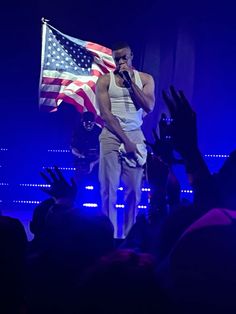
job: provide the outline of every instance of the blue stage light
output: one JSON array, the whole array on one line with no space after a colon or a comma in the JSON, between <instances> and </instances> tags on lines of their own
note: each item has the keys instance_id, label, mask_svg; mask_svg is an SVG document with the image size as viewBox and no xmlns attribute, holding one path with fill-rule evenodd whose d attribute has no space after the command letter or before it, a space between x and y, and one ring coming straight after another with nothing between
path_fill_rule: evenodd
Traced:
<instances>
[{"instance_id":1,"label":"blue stage light","mask_svg":"<svg viewBox=\"0 0 236 314\"><path fill-rule=\"evenodd\" d=\"M83 206L86 207L98 207L98 204L96 203L84 203Z\"/></svg>"},{"instance_id":2,"label":"blue stage light","mask_svg":"<svg viewBox=\"0 0 236 314\"><path fill-rule=\"evenodd\" d=\"M59 170L73 171L78 170L74 167L58 167ZM49 169L53 170L56 168L52 166L44 166L41 168L45 169Z\"/></svg>"},{"instance_id":3,"label":"blue stage light","mask_svg":"<svg viewBox=\"0 0 236 314\"><path fill-rule=\"evenodd\" d=\"M48 152L51 153L71 153L71 150L65 149L48 149Z\"/></svg>"}]
</instances>

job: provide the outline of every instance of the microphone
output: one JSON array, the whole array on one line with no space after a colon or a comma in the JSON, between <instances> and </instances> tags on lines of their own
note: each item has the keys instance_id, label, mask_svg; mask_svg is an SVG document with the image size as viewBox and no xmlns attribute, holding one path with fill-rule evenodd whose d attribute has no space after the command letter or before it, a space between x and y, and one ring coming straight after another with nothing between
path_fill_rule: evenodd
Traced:
<instances>
[{"instance_id":1,"label":"microphone","mask_svg":"<svg viewBox=\"0 0 236 314\"><path fill-rule=\"evenodd\" d=\"M123 71L123 75L124 75L126 80L130 83L131 83L131 78L128 71Z\"/></svg>"},{"instance_id":2,"label":"microphone","mask_svg":"<svg viewBox=\"0 0 236 314\"><path fill-rule=\"evenodd\" d=\"M126 88L130 88L132 83L132 81L128 71L122 71L120 72L119 72L124 81L124 84Z\"/></svg>"}]
</instances>

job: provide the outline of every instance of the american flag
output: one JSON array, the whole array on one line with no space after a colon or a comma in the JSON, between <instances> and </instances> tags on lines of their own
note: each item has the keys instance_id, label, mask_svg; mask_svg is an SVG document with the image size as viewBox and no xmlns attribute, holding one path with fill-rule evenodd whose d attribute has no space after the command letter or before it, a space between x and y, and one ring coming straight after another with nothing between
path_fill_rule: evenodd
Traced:
<instances>
[{"instance_id":1,"label":"american flag","mask_svg":"<svg viewBox=\"0 0 236 314\"><path fill-rule=\"evenodd\" d=\"M42 20L43 24L42 35L41 73L40 77L39 96L39 105L41 110L52 112L57 110L57 108L62 101L74 105L77 111L81 112L88 111L95 113L97 123L102 125L102 120L99 114L99 109L96 104L95 89L95 85L98 77L115 69L115 65L112 56L111 49L105 47L95 43L81 40L64 34L59 31L50 25L44 20Z\"/></svg>"}]
</instances>

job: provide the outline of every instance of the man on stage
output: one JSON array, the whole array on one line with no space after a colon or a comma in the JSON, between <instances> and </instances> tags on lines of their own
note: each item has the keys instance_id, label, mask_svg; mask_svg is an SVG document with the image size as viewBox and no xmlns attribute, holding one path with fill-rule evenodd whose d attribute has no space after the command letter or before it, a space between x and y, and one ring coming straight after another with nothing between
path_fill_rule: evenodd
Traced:
<instances>
[{"instance_id":1,"label":"man on stage","mask_svg":"<svg viewBox=\"0 0 236 314\"><path fill-rule=\"evenodd\" d=\"M141 127L144 115L152 111L155 103L154 82L152 75L135 70L132 66L133 54L130 47L127 43L119 43L113 46L113 56L116 66L115 71L100 77L97 82L96 89L97 102L105 125L100 136L100 148L99 177L101 190L102 208L103 212L109 217L114 226L115 238L125 238L135 222L137 214L137 209L141 196L141 187L145 162L147 153L144 141L144 137ZM120 178L124 186L124 202L125 206L124 217L124 223L121 230L118 229L116 204L117 196L117 192L120 182Z\"/></svg>"}]
</instances>

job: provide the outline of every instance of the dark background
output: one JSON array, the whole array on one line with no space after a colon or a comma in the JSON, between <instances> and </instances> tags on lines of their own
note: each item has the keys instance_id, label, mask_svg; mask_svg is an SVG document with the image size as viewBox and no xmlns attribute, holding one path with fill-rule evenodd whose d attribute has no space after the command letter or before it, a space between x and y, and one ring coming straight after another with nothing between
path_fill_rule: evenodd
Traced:
<instances>
[{"instance_id":1,"label":"dark background","mask_svg":"<svg viewBox=\"0 0 236 314\"><path fill-rule=\"evenodd\" d=\"M46 153L49 148L68 148L74 120L73 108L65 105L56 113L40 113L38 105L38 90L40 67L41 41L41 18L44 17L50 20L50 24L65 34L81 39L99 43L108 47L114 42L121 39L129 42L134 51L134 66L153 75L156 82L156 108L144 124L145 133L151 140L150 129L156 127L161 112L166 110L160 97L162 88L167 89L170 84L184 90L196 111L198 120L199 144L203 154L227 154L236 147L236 125L235 121L236 111L235 85L236 27L234 2L226 1L217 4L213 1L153 1L147 0L140 4L135 1L57 1L35 1L3 2L0 12L1 33L0 136L0 147L7 148L7 152L1 151L1 181L15 183L40 181L38 173L41 166L57 164L61 166L71 165L71 156L65 154L61 157ZM213 172L219 167L223 159L207 159Z\"/></svg>"}]
</instances>

